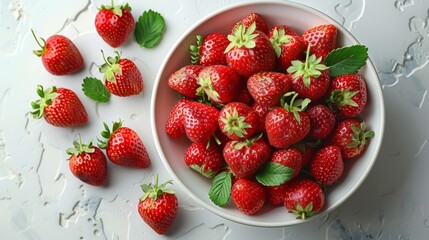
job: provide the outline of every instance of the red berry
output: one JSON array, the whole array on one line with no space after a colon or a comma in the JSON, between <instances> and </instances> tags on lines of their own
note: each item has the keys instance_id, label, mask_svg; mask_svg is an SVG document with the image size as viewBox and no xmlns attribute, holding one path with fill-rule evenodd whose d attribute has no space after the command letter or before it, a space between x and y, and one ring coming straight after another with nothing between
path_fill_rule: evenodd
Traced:
<instances>
[{"instance_id":1,"label":"red berry","mask_svg":"<svg viewBox=\"0 0 429 240\"><path fill-rule=\"evenodd\" d=\"M336 120L333 111L324 105L318 104L308 108L307 112L310 118L310 124L311 126L309 135L314 139L324 139L330 136L336 125Z\"/></svg>"},{"instance_id":2,"label":"red berry","mask_svg":"<svg viewBox=\"0 0 429 240\"><path fill-rule=\"evenodd\" d=\"M250 215L255 214L261 210L265 202L265 191L263 186L257 182L253 180L245 179L238 179L232 186L231 196L233 201L239 210L245 214Z\"/></svg>"},{"instance_id":3,"label":"red berry","mask_svg":"<svg viewBox=\"0 0 429 240\"><path fill-rule=\"evenodd\" d=\"M324 205L325 201L325 197L322 188L315 182L311 180L302 178L298 178L289 182L287 186L284 202L284 206L289 210L289 212L293 213L299 218L304 219L312 216L322 209Z\"/></svg>"},{"instance_id":4,"label":"red berry","mask_svg":"<svg viewBox=\"0 0 429 240\"><path fill-rule=\"evenodd\" d=\"M319 25L305 31L302 36L303 39L306 44L307 45L311 44L311 53L315 54L318 57L322 57L323 60L332 50L336 48L337 38L337 29L334 25L330 24L322 24L324 25Z\"/></svg>"},{"instance_id":5,"label":"red berry","mask_svg":"<svg viewBox=\"0 0 429 240\"><path fill-rule=\"evenodd\" d=\"M341 151L339 147L334 145L329 145L318 150L315 154L310 165L310 170L312 174L316 181L326 186L331 185L335 182L342 176L344 169L344 164L343 159L341 155Z\"/></svg>"}]
</instances>

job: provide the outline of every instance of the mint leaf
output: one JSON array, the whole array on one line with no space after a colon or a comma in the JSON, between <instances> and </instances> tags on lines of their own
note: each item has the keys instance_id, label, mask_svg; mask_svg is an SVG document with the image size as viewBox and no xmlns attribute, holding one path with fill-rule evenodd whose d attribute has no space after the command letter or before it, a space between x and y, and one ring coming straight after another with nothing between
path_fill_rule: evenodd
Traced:
<instances>
[{"instance_id":1,"label":"mint leaf","mask_svg":"<svg viewBox=\"0 0 429 240\"><path fill-rule=\"evenodd\" d=\"M290 168L278 163L268 162L267 163L263 165L261 169L258 172L256 176L256 180L260 183L265 186L277 186L282 184L289 180L290 180L293 175L294 171L294 169Z\"/></svg>"},{"instance_id":2,"label":"mint leaf","mask_svg":"<svg viewBox=\"0 0 429 240\"><path fill-rule=\"evenodd\" d=\"M100 102L108 102L110 99L111 94L107 90L105 86L102 82L102 81L96 78L91 77L87 77L83 79L82 88L83 91L86 96L95 101Z\"/></svg>"},{"instance_id":3,"label":"mint leaf","mask_svg":"<svg viewBox=\"0 0 429 240\"><path fill-rule=\"evenodd\" d=\"M225 206L229 199L231 194L232 180L231 173L229 172L221 172L216 176L214 177L211 188L210 189L208 194L212 202L219 206Z\"/></svg>"},{"instance_id":4,"label":"mint leaf","mask_svg":"<svg viewBox=\"0 0 429 240\"><path fill-rule=\"evenodd\" d=\"M159 13L152 10L149 10L144 12L139 18L136 24L134 31L134 35L137 42L141 47L148 48L152 48L156 46L160 41L162 37L165 27L165 22L163 17Z\"/></svg>"},{"instance_id":5,"label":"mint leaf","mask_svg":"<svg viewBox=\"0 0 429 240\"><path fill-rule=\"evenodd\" d=\"M325 64L329 67L330 75L334 77L347 74L357 73L360 68L365 65L366 61L368 57L368 48L363 45L353 45L347 47L339 48L335 49L328 54L325 59Z\"/></svg>"}]
</instances>

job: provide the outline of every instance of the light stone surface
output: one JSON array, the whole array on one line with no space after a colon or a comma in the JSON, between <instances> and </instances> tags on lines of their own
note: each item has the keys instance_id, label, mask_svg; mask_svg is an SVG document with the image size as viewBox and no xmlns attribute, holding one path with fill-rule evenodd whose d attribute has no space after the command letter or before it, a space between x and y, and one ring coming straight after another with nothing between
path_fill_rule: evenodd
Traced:
<instances>
[{"instance_id":1,"label":"light stone surface","mask_svg":"<svg viewBox=\"0 0 429 240\"><path fill-rule=\"evenodd\" d=\"M130 1L135 19L145 10L152 9L161 13L166 21L167 29L160 45L153 49L141 49L137 53L128 46L135 43L131 38L121 50L122 55L133 59L143 74L146 86L144 93L126 99L113 97L109 104L96 104L77 91L89 111L91 122L87 127L64 129L52 127L42 120L34 120L29 114L30 102L36 98L35 90L36 84L65 86L79 91L82 78L88 76L100 77L97 67L102 59L99 49L114 52L98 38L92 23L98 6L109 1L89 0L59 1L41 0L5 0L0 2L0 64L3 74L0 83L0 230L2 239L107 239L112 240L121 239L223 239L227 240L256 239L429 239L429 192L427 188L429 163L428 127L429 107L426 97L429 84L429 2L425 0L338 0L326 1L304 0L299 1L328 14L349 29L361 43L367 45L380 77L386 106L386 130L380 154L372 172L355 194L340 207L322 219L296 226L280 228L259 228L242 225L225 220L205 210L177 188L180 212L168 236L158 236L139 217L136 208L140 194L140 184L151 181L155 173L159 173L161 180L170 179L157 155L150 132L149 113L150 95L157 71L169 48L187 28L210 12L239 1L227 0L184 0ZM153 165L149 170L133 170L110 165L110 184L102 189L84 184L73 177L68 168L65 151L79 132L84 140L96 139L104 121L109 122L122 118L126 125L135 129L147 146ZM46 37L58 33L69 36L82 51L85 59L97 59L86 63L85 70L77 75L58 77L47 74L39 59L31 53L37 47L29 29L34 29L38 36Z\"/></svg>"}]
</instances>

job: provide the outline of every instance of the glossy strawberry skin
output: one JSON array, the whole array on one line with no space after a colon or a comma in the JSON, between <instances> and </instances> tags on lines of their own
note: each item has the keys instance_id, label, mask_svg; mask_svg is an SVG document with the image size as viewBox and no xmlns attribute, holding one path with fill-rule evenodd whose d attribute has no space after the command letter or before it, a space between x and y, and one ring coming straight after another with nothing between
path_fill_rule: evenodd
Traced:
<instances>
[{"instance_id":1,"label":"glossy strawberry skin","mask_svg":"<svg viewBox=\"0 0 429 240\"><path fill-rule=\"evenodd\" d=\"M270 107L263 106L255 102L252 106L251 106L255 113L259 116L260 124L258 124L258 131L261 132L265 132L265 120L266 116L270 110Z\"/></svg>"},{"instance_id":2,"label":"glossy strawberry skin","mask_svg":"<svg viewBox=\"0 0 429 240\"><path fill-rule=\"evenodd\" d=\"M109 159L114 163L122 166L134 168L147 168L151 165L151 161L147 151L144 144L141 139L135 131L130 128L126 127L121 127L114 131L108 140L107 145L106 152Z\"/></svg>"},{"instance_id":3,"label":"glossy strawberry skin","mask_svg":"<svg viewBox=\"0 0 429 240\"><path fill-rule=\"evenodd\" d=\"M168 86L179 93L187 97L192 98L197 98L197 90L200 86L197 79L200 72L204 67L199 65L188 65L179 69L169 76L168 81Z\"/></svg>"},{"instance_id":4,"label":"glossy strawberry skin","mask_svg":"<svg viewBox=\"0 0 429 240\"><path fill-rule=\"evenodd\" d=\"M358 116L362 111L365 107L367 102L367 90L366 83L364 79L361 75L357 74L348 74L336 77L331 81L331 83L328 94L329 101L333 103L333 107L337 110L342 118L352 118ZM356 105L348 105L350 104L342 105L342 97L337 98L333 97L333 91L350 92L358 91L351 99Z\"/></svg>"},{"instance_id":5,"label":"glossy strawberry skin","mask_svg":"<svg viewBox=\"0 0 429 240\"><path fill-rule=\"evenodd\" d=\"M284 201L286 193L288 182L286 182L282 184L277 186L266 186L265 188L266 196L268 203L272 206L279 206L284 204Z\"/></svg>"},{"instance_id":6,"label":"glossy strawberry skin","mask_svg":"<svg viewBox=\"0 0 429 240\"><path fill-rule=\"evenodd\" d=\"M46 44L44 48L41 53L42 62L47 71L54 75L68 75L76 72L80 70L84 67L84 60L79 50L75 44L68 38L64 36L60 35L53 35L46 40Z\"/></svg>"},{"instance_id":7,"label":"glossy strawberry skin","mask_svg":"<svg viewBox=\"0 0 429 240\"><path fill-rule=\"evenodd\" d=\"M265 202L266 196L265 191L263 186L257 182L253 180L245 179L239 179L232 185L231 196L233 201L237 207L240 211L247 215L253 215L261 210Z\"/></svg>"},{"instance_id":8,"label":"glossy strawberry skin","mask_svg":"<svg viewBox=\"0 0 429 240\"><path fill-rule=\"evenodd\" d=\"M215 144L211 144L207 147L207 143L193 143L185 150L184 160L186 165L192 169L198 172L204 176L208 178L212 178L220 171L224 164L222 153L221 149Z\"/></svg>"},{"instance_id":9,"label":"glossy strawberry skin","mask_svg":"<svg viewBox=\"0 0 429 240\"><path fill-rule=\"evenodd\" d=\"M230 102L225 105L220 111L219 115L218 122L219 127L224 134L233 140L238 140L244 138L249 138L253 136L258 130L257 125L260 124L260 120L257 115L250 106L240 102ZM241 136L234 132L229 133L228 126L237 127L241 125L241 120L245 124L250 125L242 128L243 132ZM235 111L242 120L232 118Z\"/></svg>"},{"instance_id":10,"label":"glossy strawberry skin","mask_svg":"<svg viewBox=\"0 0 429 240\"><path fill-rule=\"evenodd\" d=\"M297 178L291 181L290 181L287 187L284 201L284 205L290 212L296 210L298 203L304 209L310 204L312 204L311 212L316 212L320 211L323 207L325 203L325 197L322 188L315 182L311 180L303 178ZM303 213L299 213L299 218L305 218L312 214L305 212Z\"/></svg>"},{"instance_id":11,"label":"glossy strawberry skin","mask_svg":"<svg viewBox=\"0 0 429 240\"><path fill-rule=\"evenodd\" d=\"M310 171L312 174L316 181L326 186L332 185L335 182L340 179L343 174L344 170L344 163L342 158L341 151L339 147L334 145L330 145L320 149L316 152L310 165Z\"/></svg>"},{"instance_id":12,"label":"glossy strawberry skin","mask_svg":"<svg viewBox=\"0 0 429 240\"><path fill-rule=\"evenodd\" d=\"M105 85L108 91L117 96L125 97L138 94L144 90L144 83L143 78L136 64L132 60L125 58L121 58L118 63L122 70L122 74L115 73L116 82L109 81L105 80Z\"/></svg>"},{"instance_id":13,"label":"glossy strawberry skin","mask_svg":"<svg viewBox=\"0 0 429 240\"><path fill-rule=\"evenodd\" d=\"M298 93L301 98L308 98L313 101L315 101L321 99L327 92L329 88L331 80L330 79L329 70L322 70L320 76L316 78L314 77L310 77L310 83L309 87L305 86L304 81L302 76L297 77L292 80L292 86L291 88Z\"/></svg>"},{"instance_id":14,"label":"glossy strawberry skin","mask_svg":"<svg viewBox=\"0 0 429 240\"><path fill-rule=\"evenodd\" d=\"M311 44L311 48L310 52L314 54L318 57L322 57L324 59L332 50L336 48L337 38L337 29L334 25L330 24L323 24L314 27L305 31L302 35L302 37L306 45Z\"/></svg>"},{"instance_id":15,"label":"glossy strawberry skin","mask_svg":"<svg viewBox=\"0 0 429 240\"><path fill-rule=\"evenodd\" d=\"M330 136L336 125L336 119L333 111L324 105L320 104L311 106L306 110L310 118L311 126L309 135L314 139L324 139Z\"/></svg>"},{"instance_id":16,"label":"glossy strawberry skin","mask_svg":"<svg viewBox=\"0 0 429 240\"><path fill-rule=\"evenodd\" d=\"M190 102L184 109L184 123L185 133L188 138L193 142L202 143L206 143L217 129L218 123L219 110L212 106L203 103L197 102Z\"/></svg>"},{"instance_id":17,"label":"glossy strawberry skin","mask_svg":"<svg viewBox=\"0 0 429 240\"><path fill-rule=\"evenodd\" d=\"M187 103L192 102L194 101L192 100L187 98L183 98L176 102L173 106L168 116L166 126L165 124L166 133L169 137L173 138L177 138L181 137L185 135L184 122L184 116L183 118L184 108L185 108Z\"/></svg>"},{"instance_id":18,"label":"glossy strawberry skin","mask_svg":"<svg viewBox=\"0 0 429 240\"><path fill-rule=\"evenodd\" d=\"M81 153L76 156L71 156L69 160L69 167L74 176L84 182L94 186L100 186L105 184L107 180L107 163L105 154L97 147L93 146L94 152L92 153Z\"/></svg>"},{"instance_id":19,"label":"glossy strawberry skin","mask_svg":"<svg viewBox=\"0 0 429 240\"><path fill-rule=\"evenodd\" d=\"M241 47L242 48L235 47L226 53L227 64L239 74L245 77L249 77L257 72L264 71L270 71L274 69L276 56L274 50L268 37L266 34L257 30L253 33L258 35L255 39L255 47L251 48Z\"/></svg>"},{"instance_id":20,"label":"glossy strawberry skin","mask_svg":"<svg viewBox=\"0 0 429 240\"><path fill-rule=\"evenodd\" d=\"M103 40L109 45L114 48L121 46L127 39L129 35L133 32L135 24L133 16L130 10L122 9L122 16L116 15L112 9L100 9L96 15L95 20L95 26L96 30Z\"/></svg>"},{"instance_id":21,"label":"glossy strawberry skin","mask_svg":"<svg viewBox=\"0 0 429 240\"><path fill-rule=\"evenodd\" d=\"M59 95L58 97L52 100L51 104L45 107L44 112L44 117L47 122L52 125L59 127L73 127L83 125L88 122L88 115L82 103L76 94L72 90L65 88L57 88L56 91Z\"/></svg>"},{"instance_id":22,"label":"glossy strawberry skin","mask_svg":"<svg viewBox=\"0 0 429 240\"><path fill-rule=\"evenodd\" d=\"M223 156L228 165L234 174L238 178L251 178L264 163L269 160L271 153L271 148L267 142L263 139L258 139L260 140L255 141L247 146L246 145L241 148L236 148L237 142L235 141L231 141L226 144L223 150Z\"/></svg>"},{"instance_id":23,"label":"glossy strawberry skin","mask_svg":"<svg viewBox=\"0 0 429 240\"><path fill-rule=\"evenodd\" d=\"M199 57L198 64L203 66L218 65L226 65L226 60L224 52L229 43L227 36L221 33L211 33L204 37L204 39L200 47L199 52Z\"/></svg>"},{"instance_id":24,"label":"glossy strawberry skin","mask_svg":"<svg viewBox=\"0 0 429 240\"><path fill-rule=\"evenodd\" d=\"M243 18L233 26L231 31L238 26L239 23L242 23L247 29L254 21L256 24L256 30L260 31L266 34L268 34L268 28L262 15L261 15L257 13L250 13Z\"/></svg>"},{"instance_id":25,"label":"glossy strawberry skin","mask_svg":"<svg viewBox=\"0 0 429 240\"><path fill-rule=\"evenodd\" d=\"M149 196L143 201L140 199L138 203L138 210L139 214L144 221L156 232L161 235L165 235L168 230L174 221L177 215L178 211L178 200L175 194L163 192L161 195L157 196L156 200L152 200Z\"/></svg>"},{"instance_id":26,"label":"glossy strawberry skin","mask_svg":"<svg viewBox=\"0 0 429 240\"><path fill-rule=\"evenodd\" d=\"M267 134L268 139L271 145L277 148L285 148L304 139L308 134L310 130L310 120L306 112L299 112L300 122L296 120L293 113L286 110L282 107L276 107L270 111L267 115L265 119L265 126Z\"/></svg>"},{"instance_id":27,"label":"glossy strawberry skin","mask_svg":"<svg viewBox=\"0 0 429 240\"><path fill-rule=\"evenodd\" d=\"M286 149L281 149L274 151L271 157L271 162L281 164L286 167L293 169L294 171L292 176L291 179L297 177L300 171L301 171L302 165L302 154L298 149L294 148L290 148Z\"/></svg>"},{"instance_id":28,"label":"glossy strawberry skin","mask_svg":"<svg viewBox=\"0 0 429 240\"><path fill-rule=\"evenodd\" d=\"M280 105L280 99L283 94L289 91L291 87L292 79L290 75L276 72L261 72L251 75L247 81L247 88L249 92L255 101L257 103L262 106L271 107Z\"/></svg>"}]
</instances>

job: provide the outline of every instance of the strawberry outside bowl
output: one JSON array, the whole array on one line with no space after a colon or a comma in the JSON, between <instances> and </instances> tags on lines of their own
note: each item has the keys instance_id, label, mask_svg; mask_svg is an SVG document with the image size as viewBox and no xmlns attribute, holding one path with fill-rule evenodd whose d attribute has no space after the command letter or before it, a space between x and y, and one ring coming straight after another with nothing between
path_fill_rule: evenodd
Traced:
<instances>
[{"instance_id":1,"label":"strawberry outside bowl","mask_svg":"<svg viewBox=\"0 0 429 240\"><path fill-rule=\"evenodd\" d=\"M368 103L361 115L369 129L373 130L375 135L370 141L368 147L362 156L358 160L345 161L345 167L344 174L338 182L326 189L325 196L325 205L319 213L303 220L288 212L286 208L282 206L274 208L266 204L260 212L255 215L246 215L238 210L231 201L224 207L219 207L211 201L208 194L212 181L186 166L183 159L185 151L191 142L185 137L174 139L167 136L165 129L166 122L171 109L178 100L178 94L168 86L167 82L170 75L181 67L190 64L189 45L195 44L196 34L206 35L213 32L219 32L227 34L231 26L248 14L254 12L261 14L267 25L286 24L296 30L298 34L317 25L330 23L338 28L337 47L359 44L358 40L347 30L333 19L321 12L310 7L296 3L284 1L258 1L260 2L243 3L232 5L214 12L202 19L185 32L174 45L162 64L156 78L151 101L151 126L156 147L160 157L167 170L173 178L175 183L179 186L200 205L209 211L229 220L243 224L262 227L280 227L293 225L313 220L330 212L346 201L361 185L369 173L377 157L382 141L385 121L383 97L377 73L369 57L365 66L358 71L366 80L368 92Z\"/></svg>"}]
</instances>

